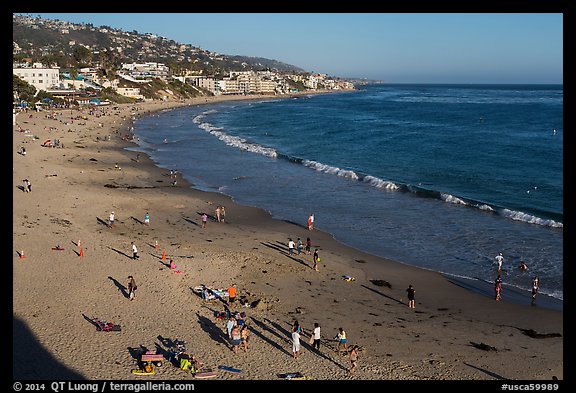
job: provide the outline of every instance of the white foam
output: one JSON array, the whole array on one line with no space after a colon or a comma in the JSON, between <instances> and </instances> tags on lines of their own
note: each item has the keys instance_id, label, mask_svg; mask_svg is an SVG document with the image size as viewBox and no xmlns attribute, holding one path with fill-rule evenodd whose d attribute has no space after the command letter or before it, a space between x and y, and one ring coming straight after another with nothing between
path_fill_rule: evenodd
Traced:
<instances>
[{"instance_id":1,"label":"white foam","mask_svg":"<svg viewBox=\"0 0 576 393\"><path fill-rule=\"evenodd\" d=\"M205 122L199 124L198 127L217 137L219 139L228 145L234 147L238 148L242 150L251 152L259 154L273 158L277 158L277 153L274 149L270 148L264 147L260 145L247 142L245 139L235 136L229 135L222 131L221 132L222 128L216 127L209 123ZM197 116L194 120L195 120L199 117Z\"/></svg>"},{"instance_id":2,"label":"white foam","mask_svg":"<svg viewBox=\"0 0 576 393\"><path fill-rule=\"evenodd\" d=\"M556 228L563 228L563 223L557 222L553 220L549 219L543 219L523 212L515 211L507 209L503 209L501 214L514 220L521 221L533 224L548 226Z\"/></svg>"},{"instance_id":3,"label":"white foam","mask_svg":"<svg viewBox=\"0 0 576 393\"><path fill-rule=\"evenodd\" d=\"M441 199L446 202L450 203L459 204L467 206L469 204L457 197L453 196L449 194L441 193Z\"/></svg>"},{"instance_id":4,"label":"white foam","mask_svg":"<svg viewBox=\"0 0 576 393\"><path fill-rule=\"evenodd\" d=\"M488 205L484 204L481 205L477 207L481 210L490 211L494 211L494 209Z\"/></svg>"},{"instance_id":5,"label":"white foam","mask_svg":"<svg viewBox=\"0 0 576 393\"><path fill-rule=\"evenodd\" d=\"M302 164L318 171L339 176L352 179L357 181L359 178L357 174L354 171L342 169L310 160L303 160Z\"/></svg>"},{"instance_id":6,"label":"white foam","mask_svg":"<svg viewBox=\"0 0 576 393\"><path fill-rule=\"evenodd\" d=\"M393 191L399 190L399 186L392 182L368 175L364 177L363 181L370 184L372 186L383 189Z\"/></svg>"}]
</instances>

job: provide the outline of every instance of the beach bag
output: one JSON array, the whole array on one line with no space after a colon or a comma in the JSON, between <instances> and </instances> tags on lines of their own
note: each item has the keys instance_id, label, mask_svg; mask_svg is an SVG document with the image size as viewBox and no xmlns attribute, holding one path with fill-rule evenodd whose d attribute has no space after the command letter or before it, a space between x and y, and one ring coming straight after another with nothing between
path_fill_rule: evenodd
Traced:
<instances>
[{"instance_id":1,"label":"beach bag","mask_svg":"<svg viewBox=\"0 0 576 393\"><path fill-rule=\"evenodd\" d=\"M311 335L310 339L309 340L309 344L312 345L314 341L314 335Z\"/></svg>"}]
</instances>

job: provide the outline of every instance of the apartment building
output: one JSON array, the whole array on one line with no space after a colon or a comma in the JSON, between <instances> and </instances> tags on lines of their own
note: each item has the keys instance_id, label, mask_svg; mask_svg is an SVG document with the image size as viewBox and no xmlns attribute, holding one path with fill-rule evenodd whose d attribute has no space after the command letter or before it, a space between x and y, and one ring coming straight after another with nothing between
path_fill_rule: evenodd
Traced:
<instances>
[{"instance_id":1,"label":"apartment building","mask_svg":"<svg viewBox=\"0 0 576 393\"><path fill-rule=\"evenodd\" d=\"M46 90L59 85L59 67L46 67L39 63L35 63L30 66L13 66L13 73L34 87L38 90Z\"/></svg>"}]
</instances>

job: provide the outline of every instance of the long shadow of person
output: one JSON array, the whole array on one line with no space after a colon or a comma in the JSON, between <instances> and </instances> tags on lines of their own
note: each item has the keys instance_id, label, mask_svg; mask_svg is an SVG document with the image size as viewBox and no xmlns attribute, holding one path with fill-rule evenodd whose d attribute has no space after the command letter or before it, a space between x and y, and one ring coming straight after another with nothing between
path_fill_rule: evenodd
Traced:
<instances>
[{"instance_id":1,"label":"long shadow of person","mask_svg":"<svg viewBox=\"0 0 576 393\"><path fill-rule=\"evenodd\" d=\"M256 330L253 326L248 326L249 330L253 333L272 346L288 355L288 356L292 356L292 353L279 344L275 341L267 337L260 331ZM262 322L258 320L251 316L252 321L263 330L273 334L284 342L289 343L284 337L282 337L276 332L271 329Z\"/></svg>"},{"instance_id":2,"label":"long shadow of person","mask_svg":"<svg viewBox=\"0 0 576 393\"><path fill-rule=\"evenodd\" d=\"M109 279L113 281L113 282L121 293L122 293L125 298L129 298L129 295L125 286L111 276L108 276Z\"/></svg>"},{"instance_id":3,"label":"long shadow of person","mask_svg":"<svg viewBox=\"0 0 576 393\"><path fill-rule=\"evenodd\" d=\"M124 252L109 246L108 247L108 248L126 257L130 259L132 259L132 255L129 255L125 253Z\"/></svg>"},{"instance_id":4,"label":"long shadow of person","mask_svg":"<svg viewBox=\"0 0 576 393\"><path fill-rule=\"evenodd\" d=\"M284 246L279 246L269 242L259 242L263 245L277 251L281 254L289 258L298 263L311 269L312 269L312 266L308 265L303 259L294 257L287 251L285 251Z\"/></svg>"},{"instance_id":5,"label":"long shadow of person","mask_svg":"<svg viewBox=\"0 0 576 393\"><path fill-rule=\"evenodd\" d=\"M209 334L211 339L217 342L217 343L221 343L229 347L229 343L227 338L227 334L223 330L217 326L209 319L199 314L199 312L195 312L198 319L198 322L203 330Z\"/></svg>"}]
</instances>

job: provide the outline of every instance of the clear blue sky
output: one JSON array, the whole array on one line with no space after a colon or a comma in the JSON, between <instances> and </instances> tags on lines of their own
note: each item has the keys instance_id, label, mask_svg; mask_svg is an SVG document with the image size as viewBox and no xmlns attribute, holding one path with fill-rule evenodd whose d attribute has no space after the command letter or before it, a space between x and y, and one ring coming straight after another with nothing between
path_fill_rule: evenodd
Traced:
<instances>
[{"instance_id":1,"label":"clear blue sky","mask_svg":"<svg viewBox=\"0 0 576 393\"><path fill-rule=\"evenodd\" d=\"M79 23L91 23L96 26L105 25L127 31L136 30L140 33L151 33L222 54L264 57L281 61L298 66L308 71L327 73L332 76L380 79L390 83L563 83L563 15L559 13L363 13L215 13L185 13L181 14L161 13L85 13L53 14L47 13L30 15Z\"/></svg>"}]
</instances>

